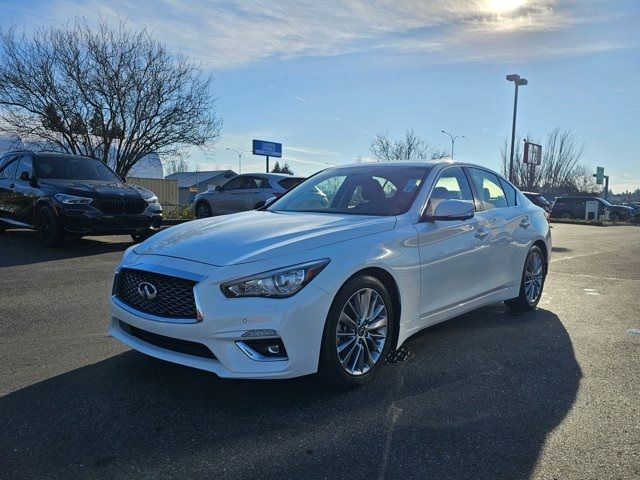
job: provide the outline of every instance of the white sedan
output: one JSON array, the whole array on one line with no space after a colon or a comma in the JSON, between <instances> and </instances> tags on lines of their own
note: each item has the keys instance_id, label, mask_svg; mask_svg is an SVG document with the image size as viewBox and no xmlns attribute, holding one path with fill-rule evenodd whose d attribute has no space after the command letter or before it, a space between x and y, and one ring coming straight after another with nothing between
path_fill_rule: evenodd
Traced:
<instances>
[{"instance_id":1,"label":"white sedan","mask_svg":"<svg viewBox=\"0 0 640 480\"><path fill-rule=\"evenodd\" d=\"M420 330L485 305L501 301L518 310L532 309L540 301L551 250L550 229L542 209L534 205L506 179L483 167L458 163L402 163L363 164L329 169L316 174L262 210L198 220L167 229L128 250L117 269L111 300L110 335L138 351L172 362L213 372L222 377L253 379L278 379L318 373L320 378L345 389L369 381L391 352Z\"/></svg>"}]
</instances>

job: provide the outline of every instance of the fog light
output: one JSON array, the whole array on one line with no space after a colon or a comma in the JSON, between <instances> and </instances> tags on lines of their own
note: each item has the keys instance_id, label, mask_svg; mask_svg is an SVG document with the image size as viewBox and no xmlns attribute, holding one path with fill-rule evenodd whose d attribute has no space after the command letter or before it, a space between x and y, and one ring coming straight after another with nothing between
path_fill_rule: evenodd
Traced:
<instances>
[{"instance_id":1,"label":"fog light","mask_svg":"<svg viewBox=\"0 0 640 480\"><path fill-rule=\"evenodd\" d=\"M264 339L258 339L239 341L236 342L237 346L248 356L253 360L258 361L277 361L288 360L287 353L281 338L266 338Z\"/></svg>"}]
</instances>

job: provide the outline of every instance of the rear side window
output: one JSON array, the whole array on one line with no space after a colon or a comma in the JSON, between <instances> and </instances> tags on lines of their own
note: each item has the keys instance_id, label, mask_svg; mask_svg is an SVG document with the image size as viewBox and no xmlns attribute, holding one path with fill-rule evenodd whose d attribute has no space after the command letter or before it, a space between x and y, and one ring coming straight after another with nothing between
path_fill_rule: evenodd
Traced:
<instances>
[{"instance_id":1,"label":"rear side window","mask_svg":"<svg viewBox=\"0 0 640 480\"><path fill-rule=\"evenodd\" d=\"M500 182L504 192L509 206L517 206L517 196L515 188L507 182L500 178Z\"/></svg>"},{"instance_id":2,"label":"rear side window","mask_svg":"<svg viewBox=\"0 0 640 480\"><path fill-rule=\"evenodd\" d=\"M280 180L279 179L278 183L280 186L286 190L288 190L296 186L300 183L301 183L303 179L301 178L284 178Z\"/></svg>"},{"instance_id":3,"label":"rear side window","mask_svg":"<svg viewBox=\"0 0 640 480\"><path fill-rule=\"evenodd\" d=\"M470 168L469 170L477 192L481 199L485 210L490 210L496 208L504 208L509 206L504 192L499 179L496 175L484 170L474 168Z\"/></svg>"}]
</instances>

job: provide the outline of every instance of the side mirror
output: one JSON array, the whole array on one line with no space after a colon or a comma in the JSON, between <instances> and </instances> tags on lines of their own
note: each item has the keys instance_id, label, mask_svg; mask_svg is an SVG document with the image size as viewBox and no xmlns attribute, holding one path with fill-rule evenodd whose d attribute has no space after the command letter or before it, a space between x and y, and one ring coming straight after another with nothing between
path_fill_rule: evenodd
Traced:
<instances>
[{"instance_id":1,"label":"side mirror","mask_svg":"<svg viewBox=\"0 0 640 480\"><path fill-rule=\"evenodd\" d=\"M124 176L120 176L120 180L121 179L123 183L127 183L126 177Z\"/></svg>"},{"instance_id":2,"label":"side mirror","mask_svg":"<svg viewBox=\"0 0 640 480\"><path fill-rule=\"evenodd\" d=\"M216 185L215 187L215 191L220 191L222 190L222 186L220 185Z\"/></svg>"},{"instance_id":3,"label":"side mirror","mask_svg":"<svg viewBox=\"0 0 640 480\"><path fill-rule=\"evenodd\" d=\"M453 221L466 220L472 218L474 215L474 206L472 202L452 199L447 200L442 200L436 207L434 213L428 220L435 221L437 220L442 221Z\"/></svg>"},{"instance_id":4,"label":"side mirror","mask_svg":"<svg viewBox=\"0 0 640 480\"><path fill-rule=\"evenodd\" d=\"M30 177L28 172L26 171L22 171L19 176L19 179L23 181L31 181L31 177Z\"/></svg>"}]
</instances>

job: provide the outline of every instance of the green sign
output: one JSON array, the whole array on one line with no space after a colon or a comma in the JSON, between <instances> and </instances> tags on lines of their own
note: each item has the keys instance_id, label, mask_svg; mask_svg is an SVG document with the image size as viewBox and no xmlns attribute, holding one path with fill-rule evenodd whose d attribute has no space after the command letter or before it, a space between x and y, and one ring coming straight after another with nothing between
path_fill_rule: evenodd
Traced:
<instances>
[{"instance_id":1,"label":"green sign","mask_svg":"<svg viewBox=\"0 0 640 480\"><path fill-rule=\"evenodd\" d=\"M596 178L596 182L598 185L602 185L604 182L604 167L597 167Z\"/></svg>"}]
</instances>

